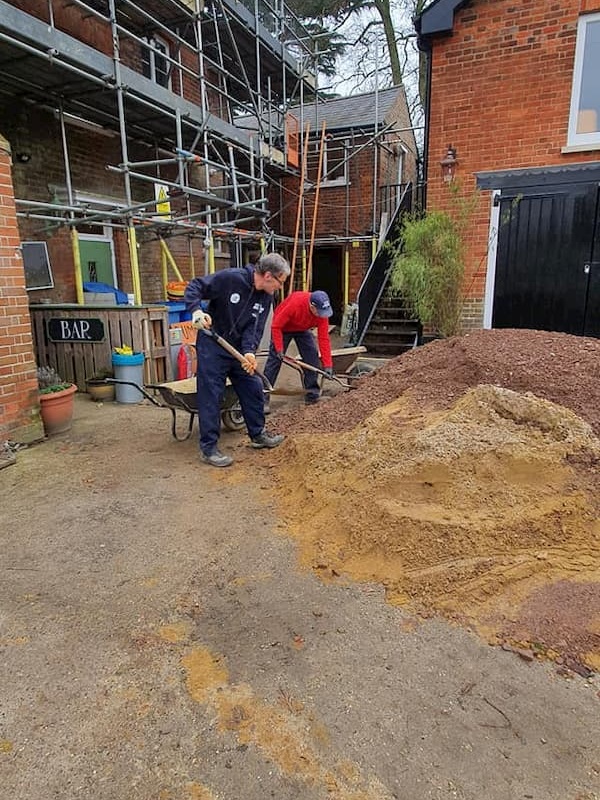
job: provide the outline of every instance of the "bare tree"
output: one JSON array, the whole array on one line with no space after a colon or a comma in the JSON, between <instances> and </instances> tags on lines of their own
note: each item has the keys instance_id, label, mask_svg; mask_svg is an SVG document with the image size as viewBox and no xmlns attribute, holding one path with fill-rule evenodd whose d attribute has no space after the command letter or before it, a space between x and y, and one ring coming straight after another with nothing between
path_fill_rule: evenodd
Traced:
<instances>
[{"instance_id":1,"label":"bare tree","mask_svg":"<svg viewBox=\"0 0 600 800\"><path fill-rule=\"evenodd\" d=\"M419 121L422 111L419 89L419 58L414 19L432 0L288 0L298 15L319 30L319 53L317 57L317 67L322 75L334 79L330 87L331 92L345 94L354 91L371 91L396 85L404 86L413 120Z\"/></svg>"}]
</instances>

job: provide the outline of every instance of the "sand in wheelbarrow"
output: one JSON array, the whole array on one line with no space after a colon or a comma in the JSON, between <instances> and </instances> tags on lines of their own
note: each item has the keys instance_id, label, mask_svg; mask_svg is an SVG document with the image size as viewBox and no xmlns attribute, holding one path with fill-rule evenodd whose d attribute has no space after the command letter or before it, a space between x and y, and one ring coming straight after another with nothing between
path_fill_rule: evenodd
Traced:
<instances>
[{"instance_id":1,"label":"sand in wheelbarrow","mask_svg":"<svg viewBox=\"0 0 600 800\"><path fill-rule=\"evenodd\" d=\"M274 422L290 436L274 456L274 478L285 490L277 493L288 531L300 541L301 561L325 579L370 581L384 584L388 602L403 605L422 615L440 614L476 630L488 640L535 656L552 658L583 674L600 668L600 403L599 380L600 342L560 334L520 331L482 331L464 337L436 342L392 361L376 373L363 378L357 391L340 394L319 408L280 415Z\"/></svg>"}]
</instances>

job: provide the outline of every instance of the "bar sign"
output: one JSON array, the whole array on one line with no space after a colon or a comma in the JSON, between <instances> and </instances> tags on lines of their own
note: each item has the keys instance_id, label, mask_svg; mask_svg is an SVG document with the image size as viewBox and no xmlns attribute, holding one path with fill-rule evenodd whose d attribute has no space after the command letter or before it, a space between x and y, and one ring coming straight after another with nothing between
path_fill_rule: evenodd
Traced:
<instances>
[{"instance_id":1,"label":"bar sign","mask_svg":"<svg viewBox=\"0 0 600 800\"><path fill-rule=\"evenodd\" d=\"M48 339L53 342L69 342L88 343L103 342L105 339L105 330L102 320L93 318L50 318L47 322L47 331Z\"/></svg>"}]
</instances>

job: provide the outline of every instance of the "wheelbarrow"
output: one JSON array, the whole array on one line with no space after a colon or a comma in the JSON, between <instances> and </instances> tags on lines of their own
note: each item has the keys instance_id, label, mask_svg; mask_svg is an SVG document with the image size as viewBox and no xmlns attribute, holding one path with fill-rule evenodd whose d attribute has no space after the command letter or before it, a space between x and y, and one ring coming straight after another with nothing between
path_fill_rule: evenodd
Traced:
<instances>
[{"instance_id":1,"label":"wheelbarrow","mask_svg":"<svg viewBox=\"0 0 600 800\"><path fill-rule=\"evenodd\" d=\"M111 378L104 379L105 383L121 384L133 386L145 397L158 407L168 408L172 415L172 435L178 441L185 441L191 436L194 418L197 413L196 396L196 377L159 384L149 384L143 387L135 383ZM234 432L240 430L245 426L245 422L238 396L228 379L220 406L222 424L227 429ZM211 329L202 331L241 363L245 362L245 357L224 339ZM177 427L177 411L183 411L189 414L188 426L187 430L183 436L179 435ZM262 380L265 393L272 391L272 387L267 378L258 369L254 372ZM156 390L160 395L162 402L160 402L146 390Z\"/></svg>"},{"instance_id":2,"label":"wheelbarrow","mask_svg":"<svg viewBox=\"0 0 600 800\"><path fill-rule=\"evenodd\" d=\"M373 370L372 366L368 364L357 364L358 357L367 350L364 346L357 346L332 350L333 376L328 375L323 369L310 365L298 358L284 356L283 363L295 369L301 374L305 371L315 372L324 380L330 380L337 383L345 389L352 389L357 388L354 384L354 380L364 374Z\"/></svg>"},{"instance_id":3,"label":"wheelbarrow","mask_svg":"<svg viewBox=\"0 0 600 800\"><path fill-rule=\"evenodd\" d=\"M194 418L197 414L196 399L196 377L159 384L148 384L141 386L137 383L109 378L102 379L105 384L119 384L133 386L147 399L153 404L162 408L166 408L171 412L172 418L171 431L174 438L178 441L184 441L190 438L192 433ZM234 432L243 429L245 424L238 397L233 387L228 382L220 405L222 425L227 429ZM189 414L187 430L181 435L177 417L178 411ZM160 399L149 392L158 392Z\"/></svg>"}]
</instances>

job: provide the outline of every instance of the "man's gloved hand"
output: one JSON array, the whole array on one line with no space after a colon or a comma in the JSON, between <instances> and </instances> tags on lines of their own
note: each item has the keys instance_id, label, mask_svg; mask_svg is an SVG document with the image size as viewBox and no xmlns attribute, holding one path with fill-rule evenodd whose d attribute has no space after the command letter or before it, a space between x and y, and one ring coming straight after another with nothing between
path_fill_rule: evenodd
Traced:
<instances>
[{"instance_id":1,"label":"man's gloved hand","mask_svg":"<svg viewBox=\"0 0 600 800\"><path fill-rule=\"evenodd\" d=\"M253 375L256 369L256 357L254 353L251 352L244 354L244 363L242 363L242 367L248 374Z\"/></svg>"},{"instance_id":2,"label":"man's gloved hand","mask_svg":"<svg viewBox=\"0 0 600 800\"><path fill-rule=\"evenodd\" d=\"M328 378L333 378L334 374L333 367L327 367L323 370Z\"/></svg>"},{"instance_id":3,"label":"man's gloved hand","mask_svg":"<svg viewBox=\"0 0 600 800\"><path fill-rule=\"evenodd\" d=\"M212 319L210 315L200 309L197 310L192 313L192 322L193 326L197 329L209 329L212 325Z\"/></svg>"}]
</instances>

